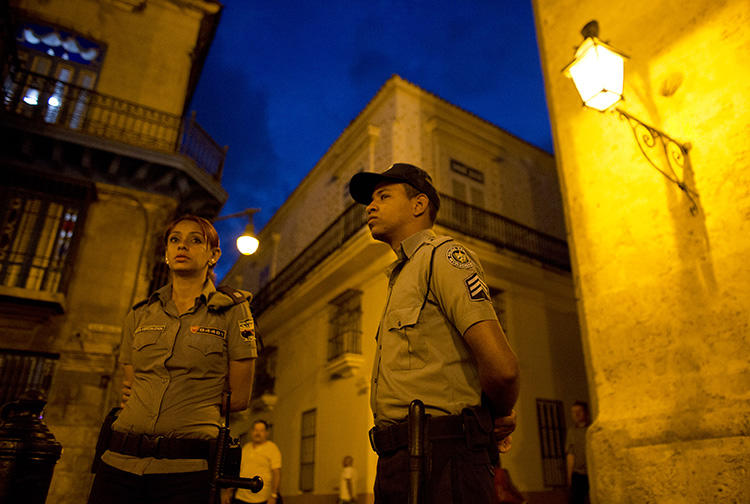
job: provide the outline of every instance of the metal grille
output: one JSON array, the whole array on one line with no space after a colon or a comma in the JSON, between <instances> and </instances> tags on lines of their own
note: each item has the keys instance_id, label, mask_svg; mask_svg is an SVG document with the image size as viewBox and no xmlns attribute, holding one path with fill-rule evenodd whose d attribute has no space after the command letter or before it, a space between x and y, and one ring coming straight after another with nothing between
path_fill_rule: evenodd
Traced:
<instances>
[{"instance_id":1,"label":"metal grille","mask_svg":"<svg viewBox=\"0 0 750 504\"><path fill-rule=\"evenodd\" d=\"M28 390L40 391L46 396L48 395L59 354L6 349L0 349L0 405L18 399L22 393Z\"/></svg>"},{"instance_id":2,"label":"metal grille","mask_svg":"<svg viewBox=\"0 0 750 504\"><path fill-rule=\"evenodd\" d=\"M300 480L299 482L300 490L304 492L311 492L314 488L315 447L316 427L316 409L303 412L301 422L301 443L300 466Z\"/></svg>"},{"instance_id":3,"label":"metal grille","mask_svg":"<svg viewBox=\"0 0 750 504\"><path fill-rule=\"evenodd\" d=\"M220 181L227 149L219 146L197 123L193 117L183 122L181 117L130 101L99 93L90 89L26 70L10 71L6 68L4 74L2 103L0 109L12 114L25 117L37 123L63 128L90 135L109 139L140 147L166 152L183 154L193 159L199 167L212 176L215 180Z\"/></svg>"},{"instance_id":4,"label":"metal grille","mask_svg":"<svg viewBox=\"0 0 750 504\"><path fill-rule=\"evenodd\" d=\"M65 292L71 263L72 251L81 223L81 217L88 202L51 195L14 187L7 187L2 190L3 196L0 211L0 285L54 293Z\"/></svg>"},{"instance_id":5,"label":"metal grille","mask_svg":"<svg viewBox=\"0 0 750 504\"><path fill-rule=\"evenodd\" d=\"M515 252L565 270L570 272L570 262L567 242L523 225L498 214L465 203L449 196L441 194L441 207L436 223L470 236L478 238Z\"/></svg>"},{"instance_id":6,"label":"metal grille","mask_svg":"<svg viewBox=\"0 0 750 504\"><path fill-rule=\"evenodd\" d=\"M555 400L537 399L536 402L544 481L546 487L557 487L566 486L566 466L564 440L565 434L564 410L562 401Z\"/></svg>"},{"instance_id":7,"label":"metal grille","mask_svg":"<svg viewBox=\"0 0 750 504\"><path fill-rule=\"evenodd\" d=\"M330 323L330 336L328 342L328 362L346 353L361 354L361 291L351 289L344 292L331 302L332 308Z\"/></svg>"}]
</instances>

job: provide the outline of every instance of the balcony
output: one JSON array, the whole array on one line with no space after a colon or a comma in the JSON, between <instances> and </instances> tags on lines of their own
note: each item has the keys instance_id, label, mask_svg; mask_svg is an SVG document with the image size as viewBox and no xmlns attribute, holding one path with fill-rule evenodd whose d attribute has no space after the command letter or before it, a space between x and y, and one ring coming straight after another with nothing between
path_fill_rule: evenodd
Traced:
<instances>
[{"instance_id":1,"label":"balcony","mask_svg":"<svg viewBox=\"0 0 750 504\"><path fill-rule=\"evenodd\" d=\"M218 145L195 121L195 115L184 119L176 115L150 108L137 103L102 94L97 92L25 70L10 72L4 71L2 111L27 120L34 124L57 128L64 131L73 132L114 141L163 153L184 155L193 160L197 166L216 182L220 182L227 149Z\"/></svg>"},{"instance_id":2,"label":"balcony","mask_svg":"<svg viewBox=\"0 0 750 504\"><path fill-rule=\"evenodd\" d=\"M571 271L568 247L565 241L535 230L505 217L467 204L444 194L440 194L441 202L441 209L438 215L437 224L469 236L489 242L498 247L565 271ZM306 276L332 253L358 232L366 223L365 206L355 203L348 208L305 249L299 254L256 294L253 300L253 312L258 316L275 303L292 288L303 281Z\"/></svg>"}]
</instances>

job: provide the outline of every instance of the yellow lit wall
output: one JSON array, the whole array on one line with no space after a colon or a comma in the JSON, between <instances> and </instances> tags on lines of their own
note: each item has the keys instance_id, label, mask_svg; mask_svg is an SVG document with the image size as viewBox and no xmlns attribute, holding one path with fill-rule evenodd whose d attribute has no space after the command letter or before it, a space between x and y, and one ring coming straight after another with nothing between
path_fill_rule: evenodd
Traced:
<instances>
[{"instance_id":1,"label":"yellow lit wall","mask_svg":"<svg viewBox=\"0 0 750 504\"><path fill-rule=\"evenodd\" d=\"M750 150L750 84L750 29L750 3L743 1L666 1L534 0L536 22L569 237L583 336L583 343L596 415L589 437L590 462L596 502L749 502L750 492L747 474L750 467L750 370L747 359L750 354ZM573 48L581 43L580 28L594 18L600 23L600 37L629 56L625 68L625 101L620 107L682 142L691 142L691 168L679 173L700 196L697 215L692 215L683 193L650 166L639 150L629 126L615 115L583 109L573 84L560 71L573 57Z\"/></svg>"}]
</instances>

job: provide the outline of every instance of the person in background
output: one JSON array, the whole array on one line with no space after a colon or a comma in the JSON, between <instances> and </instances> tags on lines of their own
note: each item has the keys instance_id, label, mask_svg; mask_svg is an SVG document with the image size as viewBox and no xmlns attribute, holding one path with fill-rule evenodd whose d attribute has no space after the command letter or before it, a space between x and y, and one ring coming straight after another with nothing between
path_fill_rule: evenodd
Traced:
<instances>
[{"instance_id":1,"label":"person in background","mask_svg":"<svg viewBox=\"0 0 750 504\"><path fill-rule=\"evenodd\" d=\"M353 457L348 455L343 458L342 464L343 468L341 474L339 490L339 504L352 504L356 503L356 488L357 472L353 465Z\"/></svg>"},{"instance_id":2,"label":"person in background","mask_svg":"<svg viewBox=\"0 0 750 504\"><path fill-rule=\"evenodd\" d=\"M422 465L424 503L490 503L494 501L493 466L497 461L499 451L510 450L510 434L515 427L514 405L518 397L519 381L519 364L498 321L481 266L473 253L451 237L437 235L431 230L440 206L440 199L427 172L411 164L396 163L383 173L359 172L352 177L349 187L353 199L366 206L367 224L373 238L389 245L397 257L387 272L389 279L386 304L376 338L376 352L371 385L371 404L375 426L370 433L371 445L379 456L374 491L376 503L404 504L409 498L408 412L411 401L421 400L429 417L424 433L428 457Z\"/></svg>"},{"instance_id":3,"label":"person in background","mask_svg":"<svg viewBox=\"0 0 750 504\"><path fill-rule=\"evenodd\" d=\"M251 440L243 445L240 472L240 477L250 477L259 476L263 479L264 485L260 492L254 493L245 489L237 489L231 502L234 504L257 503L277 504L279 497L279 491L281 476L282 459L280 451L273 441L268 440L268 423L263 420L256 420L253 424L250 433ZM226 499L223 504L227 504L231 499Z\"/></svg>"},{"instance_id":4,"label":"person in background","mask_svg":"<svg viewBox=\"0 0 750 504\"><path fill-rule=\"evenodd\" d=\"M231 390L231 411L241 411L248 405L257 353L253 319L248 304L249 293L232 289L216 290L212 271L221 254L218 233L207 219L187 214L175 220L165 231L165 260L171 272L171 282L134 306L126 316L119 359L125 370L120 412L112 424L110 438L99 461L88 504L205 504L209 500L210 486L209 462L222 419L222 397L228 386Z\"/></svg>"},{"instance_id":5,"label":"person in background","mask_svg":"<svg viewBox=\"0 0 750 504\"><path fill-rule=\"evenodd\" d=\"M587 474L586 455L586 432L590 422L587 402L576 401L571 408L571 413L574 423L567 431L566 444L567 482L570 489L570 504L583 504L589 502L589 483Z\"/></svg>"}]
</instances>

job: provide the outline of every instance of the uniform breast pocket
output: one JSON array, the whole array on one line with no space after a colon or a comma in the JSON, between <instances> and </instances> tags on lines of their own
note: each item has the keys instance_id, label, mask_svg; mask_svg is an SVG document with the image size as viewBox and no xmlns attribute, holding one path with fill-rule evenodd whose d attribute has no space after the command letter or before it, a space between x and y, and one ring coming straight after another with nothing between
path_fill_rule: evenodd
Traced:
<instances>
[{"instance_id":1,"label":"uniform breast pocket","mask_svg":"<svg viewBox=\"0 0 750 504\"><path fill-rule=\"evenodd\" d=\"M390 311L385 322L388 330L388 341L384 341L381 352L385 358L390 358L386 362L389 367L394 370L410 370L423 368L426 364L427 356L427 348L424 336L419 330L418 323L421 307L415 306Z\"/></svg>"},{"instance_id":2,"label":"uniform breast pocket","mask_svg":"<svg viewBox=\"0 0 750 504\"><path fill-rule=\"evenodd\" d=\"M202 353L204 356L208 356L212 354L216 354L221 355L224 350L224 339L211 334L203 334L200 333L196 334L191 334L187 340L187 346Z\"/></svg>"},{"instance_id":3,"label":"uniform breast pocket","mask_svg":"<svg viewBox=\"0 0 750 504\"><path fill-rule=\"evenodd\" d=\"M150 326L137 329L133 337L133 363L138 367L147 366L155 360L163 351L163 345L160 345L160 338L164 331L165 326Z\"/></svg>"}]
</instances>

